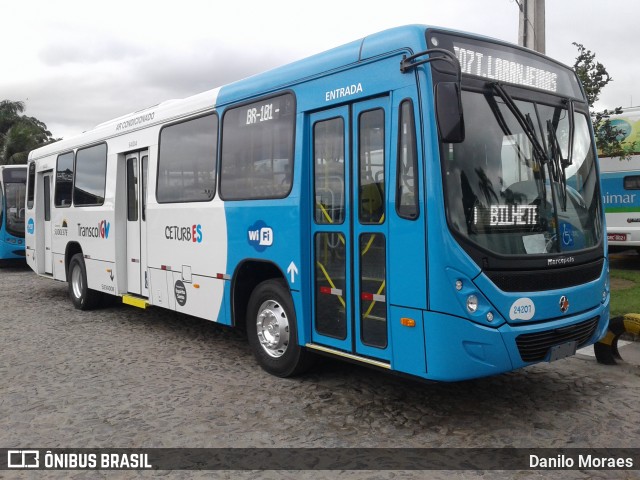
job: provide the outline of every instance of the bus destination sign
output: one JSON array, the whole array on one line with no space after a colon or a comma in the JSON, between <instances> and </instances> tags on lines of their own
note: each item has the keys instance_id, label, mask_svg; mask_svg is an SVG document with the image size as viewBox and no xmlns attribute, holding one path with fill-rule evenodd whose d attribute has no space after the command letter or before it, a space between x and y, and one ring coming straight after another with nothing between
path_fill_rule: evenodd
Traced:
<instances>
[{"instance_id":1,"label":"bus destination sign","mask_svg":"<svg viewBox=\"0 0 640 480\"><path fill-rule=\"evenodd\" d=\"M557 92L557 73L527 64L521 61L511 60L492 55L488 53L458 46L454 46L455 54L460 63L462 73L479 76L493 80L536 88L552 92Z\"/></svg>"},{"instance_id":2,"label":"bus destination sign","mask_svg":"<svg viewBox=\"0 0 640 480\"><path fill-rule=\"evenodd\" d=\"M540 90L577 99L583 100L583 94L574 71L568 67L545 57L533 51L485 39L469 37L436 31L432 31L429 37L430 47L446 49L455 55L460 64L462 74L483 78L492 81L511 84ZM441 69L440 65L434 64L434 68Z\"/></svg>"},{"instance_id":3,"label":"bus destination sign","mask_svg":"<svg viewBox=\"0 0 640 480\"><path fill-rule=\"evenodd\" d=\"M243 125L253 125L278 119L280 114L280 107L278 99L272 99L266 102L256 103L249 105L245 108L245 113L239 117Z\"/></svg>"},{"instance_id":4,"label":"bus destination sign","mask_svg":"<svg viewBox=\"0 0 640 480\"><path fill-rule=\"evenodd\" d=\"M536 230L540 228L539 219L538 206L534 205L520 205L502 204L500 205L492 205L488 207L476 205L473 211L473 223L475 227L494 229L517 230Z\"/></svg>"}]
</instances>

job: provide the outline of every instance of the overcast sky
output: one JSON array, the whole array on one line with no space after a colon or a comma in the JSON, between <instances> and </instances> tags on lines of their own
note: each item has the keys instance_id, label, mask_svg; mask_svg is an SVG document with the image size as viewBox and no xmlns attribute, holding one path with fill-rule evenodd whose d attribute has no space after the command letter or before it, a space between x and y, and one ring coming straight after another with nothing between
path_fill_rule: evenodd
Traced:
<instances>
[{"instance_id":1,"label":"overcast sky","mask_svg":"<svg viewBox=\"0 0 640 480\"><path fill-rule=\"evenodd\" d=\"M2 60L0 71L0 99L26 101L27 114L45 122L55 137L68 137L89 129L102 122L169 99L186 97L354 40L383 29L413 23L441 26L481 34L516 43L518 39L518 6L514 0L396 0L389 1L331 0L312 1L266 0L176 0L171 2L30 0L9 2L0 0ZM594 52L615 80L605 88L597 108L640 105L640 62L634 56L638 40L637 23L640 16L640 1L606 2L602 0L546 0L546 54L572 66L578 53L572 42L581 43Z\"/></svg>"}]
</instances>

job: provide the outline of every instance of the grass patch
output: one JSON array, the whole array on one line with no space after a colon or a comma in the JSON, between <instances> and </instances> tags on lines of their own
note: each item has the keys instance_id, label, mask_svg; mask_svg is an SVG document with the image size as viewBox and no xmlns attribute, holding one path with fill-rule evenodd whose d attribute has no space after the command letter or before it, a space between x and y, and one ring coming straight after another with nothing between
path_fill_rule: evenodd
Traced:
<instances>
[{"instance_id":1,"label":"grass patch","mask_svg":"<svg viewBox=\"0 0 640 480\"><path fill-rule=\"evenodd\" d=\"M611 317L632 313L640 313L640 271L632 270L610 269L611 285L611 304L610 302Z\"/></svg>"}]
</instances>

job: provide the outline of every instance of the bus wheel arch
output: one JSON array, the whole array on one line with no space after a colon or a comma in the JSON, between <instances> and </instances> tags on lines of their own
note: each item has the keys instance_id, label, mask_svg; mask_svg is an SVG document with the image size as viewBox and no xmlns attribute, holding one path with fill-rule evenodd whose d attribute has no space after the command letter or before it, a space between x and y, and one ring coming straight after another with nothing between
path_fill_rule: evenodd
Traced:
<instances>
[{"instance_id":1,"label":"bus wheel arch","mask_svg":"<svg viewBox=\"0 0 640 480\"><path fill-rule=\"evenodd\" d=\"M247 306L252 293L259 284L270 279L285 279L284 275L277 265L273 263L265 261L248 259L240 263L237 267L234 273L231 285L231 310L232 324L238 328L245 330L247 325L245 323L247 311Z\"/></svg>"},{"instance_id":2,"label":"bus wheel arch","mask_svg":"<svg viewBox=\"0 0 640 480\"><path fill-rule=\"evenodd\" d=\"M69 281L69 268L71 260L74 255L79 254L83 255L82 248L78 242L70 242L66 245L65 252L65 272L67 281Z\"/></svg>"}]
</instances>

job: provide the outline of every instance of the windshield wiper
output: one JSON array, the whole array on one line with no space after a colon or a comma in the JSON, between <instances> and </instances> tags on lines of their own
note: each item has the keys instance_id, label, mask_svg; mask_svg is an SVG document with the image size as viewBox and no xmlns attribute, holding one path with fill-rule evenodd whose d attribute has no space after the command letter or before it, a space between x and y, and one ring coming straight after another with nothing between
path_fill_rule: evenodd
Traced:
<instances>
[{"instance_id":1,"label":"windshield wiper","mask_svg":"<svg viewBox=\"0 0 640 480\"><path fill-rule=\"evenodd\" d=\"M563 158L561 149L553 123L551 120L547 120L547 133L548 137L550 162L549 170L553 181L561 186L560 193L561 207L562 211L566 211L566 204L567 198L566 173L565 169L570 163Z\"/></svg>"},{"instance_id":2,"label":"windshield wiper","mask_svg":"<svg viewBox=\"0 0 640 480\"><path fill-rule=\"evenodd\" d=\"M547 160L547 155L536 134L530 115L524 115L510 95L506 92L501 84L497 83L490 83L492 89L499 95L516 119L533 146L534 156L542 166Z\"/></svg>"},{"instance_id":3,"label":"windshield wiper","mask_svg":"<svg viewBox=\"0 0 640 480\"><path fill-rule=\"evenodd\" d=\"M562 211L566 211L567 192L566 168L572 165L573 148L574 140L574 112L573 101L567 98L564 103L567 104L567 111L569 127L567 147L567 159L563 157L556 131L551 120L547 120L547 128L548 142L550 146L549 157L551 166L550 171L553 180L561 185L561 203Z\"/></svg>"},{"instance_id":4,"label":"windshield wiper","mask_svg":"<svg viewBox=\"0 0 640 480\"><path fill-rule=\"evenodd\" d=\"M567 98L566 102L568 107L569 130L568 153L566 163L562 164L565 169L572 164L575 125L574 120L574 107L573 100Z\"/></svg>"},{"instance_id":5,"label":"windshield wiper","mask_svg":"<svg viewBox=\"0 0 640 480\"><path fill-rule=\"evenodd\" d=\"M536 176L538 186L538 190L542 196L541 206L547 196L546 189L546 183L544 167L548 160L546 149L541 144L536 133L531 117L528 113L524 115L513 99L506 91L500 83L491 83L490 85L493 91L500 97L516 119L518 123L529 140L533 149L533 159L537 162L538 166L539 176ZM502 120L498 119L499 123L506 124L503 117Z\"/></svg>"}]
</instances>

